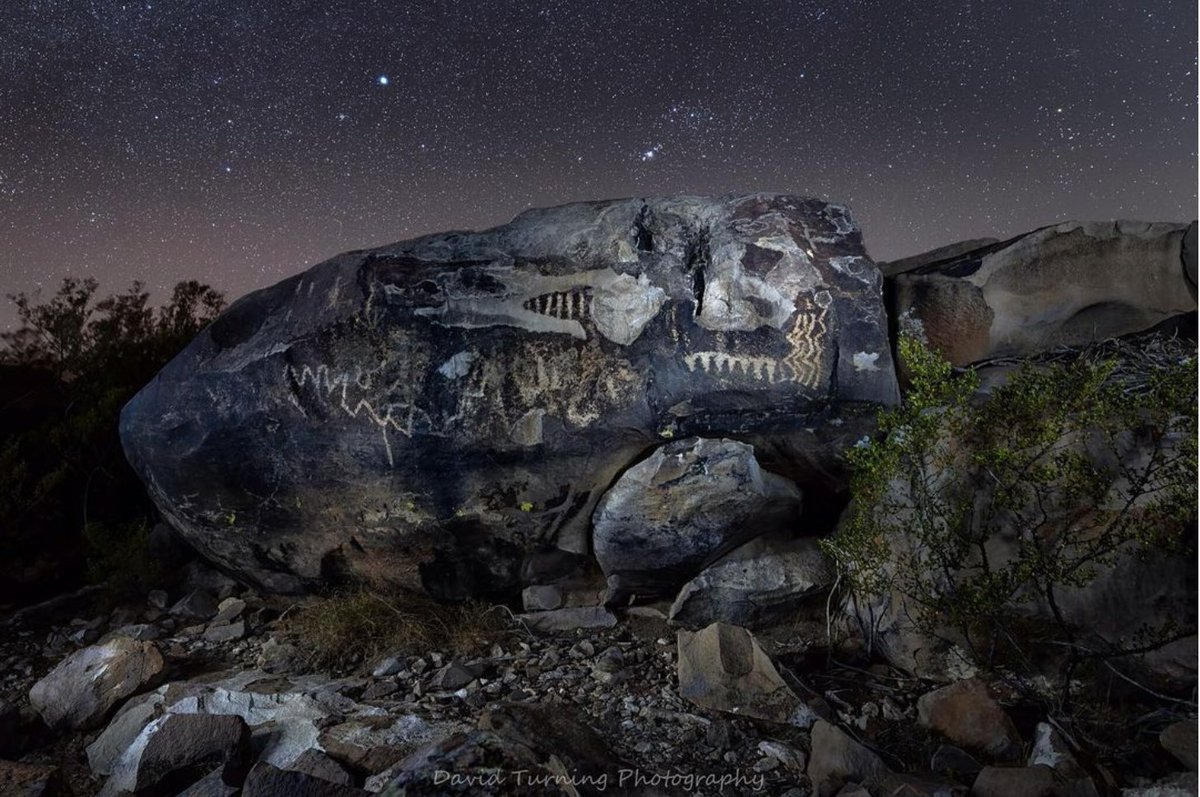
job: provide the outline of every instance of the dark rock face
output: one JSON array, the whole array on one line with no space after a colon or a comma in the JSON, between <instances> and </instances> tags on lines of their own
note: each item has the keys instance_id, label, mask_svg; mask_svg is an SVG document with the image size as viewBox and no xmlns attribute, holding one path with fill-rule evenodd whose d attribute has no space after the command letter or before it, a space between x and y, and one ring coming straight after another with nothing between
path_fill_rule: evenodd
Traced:
<instances>
[{"instance_id":1,"label":"dark rock face","mask_svg":"<svg viewBox=\"0 0 1200 797\"><path fill-rule=\"evenodd\" d=\"M878 271L863 249L860 232L843 208L810 199L770 195L681 197L584 203L524 213L508 225L477 233L446 233L337 257L235 303L126 406L120 427L127 454L164 514L193 546L228 570L271 590L294 591L346 574L424 588L437 596L516 594L523 562L535 552L588 553L588 523L599 495L624 469L664 436L773 437L775 451L815 478L828 479L835 468L813 429L854 403L897 401Z\"/></svg>"},{"instance_id":2,"label":"dark rock face","mask_svg":"<svg viewBox=\"0 0 1200 797\"><path fill-rule=\"evenodd\" d=\"M829 588L835 577L834 567L821 552L814 538L789 538L778 535L757 538L739 547L709 566L680 590L671 608L669 617L671 624L688 628L700 628L718 620L751 629L776 623L796 612L806 599Z\"/></svg>"},{"instance_id":3,"label":"dark rock face","mask_svg":"<svg viewBox=\"0 0 1200 797\"><path fill-rule=\"evenodd\" d=\"M1177 316L1196 312L1195 257L1194 228L1182 223L1112 222L1068 222L1036 230L1013 239L921 265L890 278L892 313L901 327L915 329L956 366L1000 356L1027 356L1062 345L1078 345L1146 330Z\"/></svg>"}]
</instances>

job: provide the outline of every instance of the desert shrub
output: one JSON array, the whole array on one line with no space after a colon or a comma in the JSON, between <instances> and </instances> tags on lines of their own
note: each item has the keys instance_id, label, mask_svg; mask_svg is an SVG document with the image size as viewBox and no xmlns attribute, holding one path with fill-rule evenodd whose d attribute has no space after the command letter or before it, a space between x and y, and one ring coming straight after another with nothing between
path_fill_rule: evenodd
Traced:
<instances>
[{"instance_id":1,"label":"desert shrub","mask_svg":"<svg viewBox=\"0 0 1200 797\"><path fill-rule=\"evenodd\" d=\"M397 652L418 655L435 649L463 656L501 637L508 627L503 608L475 602L440 604L423 595L397 591L387 592L374 589L357 589L312 599L298 606L284 618L284 630L296 639L312 665L320 669L346 669L380 656Z\"/></svg>"},{"instance_id":2,"label":"desert shrub","mask_svg":"<svg viewBox=\"0 0 1200 797\"><path fill-rule=\"evenodd\" d=\"M1194 615L1167 616L1118 640L1097 641L1061 610L1064 593L1086 587L1124 557L1194 553L1196 531L1196 366L1194 345L1155 339L1140 347L1118 342L1022 365L986 398L977 398L978 377L971 371L955 374L948 363L911 336L900 340L900 357L912 380L903 405L879 413L879 440L864 439L847 453L852 469L852 503L837 535L824 543L856 605L869 605L872 596L892 594L904 605L908 621L925 634L965 645L974 663L1028 673L1034 646L1057 651L1064 695L1081 665L1143 653L1196 631ZM1050 615L1052 634L1031 631L1030 616L1034 611Z\"/></svg>"},{"instance_id":3,"label":"desert shrub","mask_svg":"<svg viewBox=\"0 0 1200 797\"><path fill-rule=\"evenodd\" d=\"M125 460L118 433L119 412L125 403L223 308L223 297L211 288L193 281L178 284L165 304L156 310L139 282L124 293L99 299L95 280L65 279L55 295L44 300L36 293L9 296L16 306L20 326L0 335L0 509L0 543L6 554L0 565L0 602L26 602L77 584L84 577L107 581L105 565L132 568L136 561L106 555L109 550L124 549L129 554L138 524L151 523L155 513L142 485ZM114 580L132 584L128 576L113 572Z\"/></svg>"},{"instance_id":4,"label":"desert shrub","mask_svg":"<svg viewBox=\"0 0 1200 797\"><path fill-rule=\"evenodd\" d=\"M158 585L166 574L162 572L161 564L151 556L148 543L151 525L147 519L143 518L129 523L110 525L94 522L88 523L83 530L84 553L87 580L92 583L104 584L115 598L144 594Z\"/></svg>"}]
</instances>

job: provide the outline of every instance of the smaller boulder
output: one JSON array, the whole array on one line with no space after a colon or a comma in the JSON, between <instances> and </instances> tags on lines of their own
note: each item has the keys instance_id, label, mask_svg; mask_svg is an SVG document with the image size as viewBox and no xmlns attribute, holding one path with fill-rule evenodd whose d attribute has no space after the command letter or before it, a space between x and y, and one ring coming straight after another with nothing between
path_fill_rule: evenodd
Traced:
<instances>
[{"instance_id":1,"label":"smaller boulder","mask_svg":"<svg viewBox=\"0 0 1200 797\"><path fill-rule=\"evenodd\" d=\"M524 588L522 592L522 604L525 611L530 612L549 611L561 608L564 602L562 591L557 585L531 585Z\"/></svg>"},{"instance_id":2,"label":"smaller boulder","mask_svg":"<svg viewBox=\"0 0 1200 797\"><path fill-rule=\"evenodd\" d=\"M807 774L815 793L822 795L837 794L839 790L850 784L871 784L881 781L891 773L878 755L835 726L823 720L817 720L811 730L811 749L807 770Z\"/></svg>"},{"instance_id":3,"label":"smaller boulder","mask_svg":"<svg viewBox=\"0 0 1200 797\"><path fill-rule=\"evenodd\" d=\"M285 769L303 773L307 775L341 785L348 786L354 786L353 777L342 765L324 753L312 747L303 753Z\"/></svg>"},{"instance_id":4,"label":"smaller boulder","mask_svg":"<svg viewBox=\"0 0 1200 797\"><path fill-rule=\"evenodd\" d=\"M930 765L931 772L941 775L946 775L968 783L972 782L981 770L983 766L968 753L957 747L950 745L942 744L936 749L931 758Z\"/></svg>"},{"instance_id":5,"label":"smaller boulder","mask_svg":"<svg viewBox=\"0 0 1200 797\"><path fill-rule=\"evenodd\" d=\"M91 729L101 724L112 708L128 697L154 685L164 670L164 659L154 643L121 637L101 644L81 649L66 658L32 687L29 696L31 705L51 728Z\"/></svg>"},{"instance_id":6,"label":"smaller boulder","mask_svg":"<svg viewBox=\"0 0 1200 797\"><path fill-rule=\"evenodd\" d=\"M624 473L604 495L593 516L595 555L608 581L610 605L624 602L629 595L670 596L711 562L757 535L789 529L799 518L802 495L796 485L784 478L761 470L750 445L726 439L689 438L668 443Z\"/></svg>"},{"instance_id":7,"label":"smaller boulder","mask_svg":"<svg viewBox=\"0 0 1200 797\"><path fill-rule=\"evenodd\" d=\"M1198 744L1197 721L1194 719L1172 723L1160 733L1159 739L1162 746L1178 760L1187 769L1191 771L1197 771L1197 752Z\"/></svg>"},{"instance_id":8,"label":"smaller boulder","mask_svg":"<svg viewBox=\"0 0 1200 797\"><path fill-rule=\"evenodd\" d=\"M699 707L807 728L817 718L813 710L797 696L783 679L769 657L752 635L744 629L722 623L715 623L694 633L683 629L677 632L679 690L683 697Z\"/></svg>"},{"instance_id":9,"label":"smaller boulder","mask_svg":"<svg viewBox=\"0 0 1200 797\"><path fill-rule=\"evenodd\" d=\"M272 765L260 762L253 768L243 784L242 797L368 797L370 793L358 788L335 783L298 771L280 769Z\"/></svg>"},{"instance_id":10,"label":"smaller boulder","mask_svg":"<svg viewBox=\"0 0 1200 797\"><path fill-rule=\"evenodd\" d=\"M465 687L478 677L471 668L456 662L446 665L434 673L429 686L435 690L452 691Z\"/></svg>"},{"instance_id":11,"label":"smaller boulder","mask_svg":"<svg viewBox=\"0 0 1200 797\"><path fill-rule=\"evenodd\" d=\"M1008 715L991 696L986 685L978 679L972 678L953 683L924 695L918 700L918 721L920 725L944 736L956 745L983 753L995 759L1008 760L1020 753L1021 745L1020 736Z\"/></svg>"},{"instance_id":12,"label":"smaller boulder","mask_svg":"<svg viewBox=\"0 0 1200 797\"><path fill-rule=\"evenodd\" d=\"M225 714L169 714L150 724L138 742L145 740L139 756L124 756L105 788L105 792L118 793L122 790L131 791L142 797L175 795L214 770L220 770L223 783L237 783L246 772L250 750L250 729L240 716Z\"/></svg>"},{"instance_id":13,"label":"smaller boulder","mask_svg":"<svg viewBox=\"0 0 1200 797\"><path fill-rule=\"evenodd\" d=\"M182 619L208 621L219 613L219 604L211 593L204 589L193 589L185 595L168 610L172 616Z\"/></svg>"},{"instance_id":14,"label":"smaller boulder","mask_svg":"<svg viewBox=\"0 0 1200 797\"><path fill-rule=\"evenodd\" d=\"M972 787L971 797L1054 797L1058 781L1053 770L1047 766L1036 765L1027 767L1001 767L989 766L984 768L977 777Z\"/></svg>"}]
</instances>

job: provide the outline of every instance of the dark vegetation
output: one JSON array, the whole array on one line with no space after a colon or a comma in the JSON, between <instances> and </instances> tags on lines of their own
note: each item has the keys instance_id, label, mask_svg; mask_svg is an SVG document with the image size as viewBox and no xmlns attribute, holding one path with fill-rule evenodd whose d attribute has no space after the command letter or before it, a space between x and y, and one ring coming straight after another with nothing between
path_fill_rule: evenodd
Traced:
<instances>
[{"instance_id":1,"label":"dark vegetation","mask_svg":"<svg viewBox=\"0 0 1200 797\"><path fill-rule=\"evenodd\" d=\"M225 307L222 294L196 281L180 282L162 307L151 306L148 292L136 281L126 292L99 299L95 280L66 278L52 298L22 293L8 296L17 307L19 327L0 334L0 527L0 604L29 603L89 581L105 582L119 592L144 588L154 577L154 567L147 555L147 537L157 517L142 485L125 460L117 431L120 408Z\"/></svg>"},{"instance_id":2,"label":"dark vegetation","mask_svg":"<svg viewBox=\"0 0 1200 797\"><path fill-rule=\"evenodd\" d=\"M408 592L359 589L335 593L306 601L294 607L284 619L282 626L295 640L310 664L320 670L350 670L384 654L397 653L420 655L431 650L445 651L455 656L465 655L501 638L510 626L508 613L502 606L492 606L476 601L440 604L425 596Z\"/></svg>"}]
</instances>

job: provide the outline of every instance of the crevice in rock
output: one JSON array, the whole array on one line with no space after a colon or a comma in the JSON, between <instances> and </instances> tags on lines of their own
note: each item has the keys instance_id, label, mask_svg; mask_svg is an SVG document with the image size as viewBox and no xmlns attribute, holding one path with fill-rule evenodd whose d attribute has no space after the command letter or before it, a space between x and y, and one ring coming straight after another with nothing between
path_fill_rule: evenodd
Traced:
<instances>
[{"instance_id":1,"label":"crevice in rock","mask_svg":"<svg viewBox=\"0 0 1200 797\"><path fill-rule=\"evenodd\" d=\"M705 272L711 261L709 229L705 228L700 230L696 236L688 245L685 251L684 266L685 271L692 279L695 304L694 315L698 317L701 312L705 288Z\"/></svg>"},{"instance_id":2,"label":"crevice in rock","mask_svg":"<svg viewBox=\"0 0 1200 797\"><path fill-rule=\"evenodd\" d=\"M635 246L637 250L642 251L650 252L654 251L654 237L648 223L650 216L650 209L648 205L643 205L634 223L634 228Z\"/></svg>"}]
</instances>

